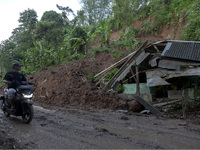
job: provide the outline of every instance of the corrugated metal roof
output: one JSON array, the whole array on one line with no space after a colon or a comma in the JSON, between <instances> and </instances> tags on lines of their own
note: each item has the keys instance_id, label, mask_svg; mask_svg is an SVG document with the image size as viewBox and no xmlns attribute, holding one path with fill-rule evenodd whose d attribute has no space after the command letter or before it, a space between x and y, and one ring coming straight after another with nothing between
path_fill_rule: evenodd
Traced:
<instances>
[{"instance_id":1,"label":"corrugated metal roof","mask_svg":"<svg viewBox=\"0 0 200 150\"><path fill-rule=\"evenodd\" d=\"M168 42L164 50L161 55L162 56L174 58L185 59L185 60L200 61L200 44L199 42L195 43L196 42L190 43L174 43Z\"/></svg>"}]
</instances>

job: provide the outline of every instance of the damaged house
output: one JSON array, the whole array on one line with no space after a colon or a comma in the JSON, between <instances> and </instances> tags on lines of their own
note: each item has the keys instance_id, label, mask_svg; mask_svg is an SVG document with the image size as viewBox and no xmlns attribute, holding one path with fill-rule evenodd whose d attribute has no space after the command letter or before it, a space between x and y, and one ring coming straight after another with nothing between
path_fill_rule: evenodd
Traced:
<instances>
[{"instance_id":1,"label":"damaged house","mask_svg":"<svg viewBox=\"0 0 200 150\"><path fill-rule=\"evenodd\" d=\"M156 98L163 97L174 99L178 98L182 95L184 89L184 95L189 96L192 98L198 98L198 78L200 75L200 42L194 41L187 41L167 40L148 44L147 40L138 50L131 53L129 55L96 75L95 78L99 80L98 85L103 81L107 74L115 68L118 68L118 70L114 76L110 80L105 83L103 88L107 91L111 89L117 90L118 86L123 86L123 94L133 94L142 97L145 101L152 102L156 100Z\"/></svg>"}]
</instances>

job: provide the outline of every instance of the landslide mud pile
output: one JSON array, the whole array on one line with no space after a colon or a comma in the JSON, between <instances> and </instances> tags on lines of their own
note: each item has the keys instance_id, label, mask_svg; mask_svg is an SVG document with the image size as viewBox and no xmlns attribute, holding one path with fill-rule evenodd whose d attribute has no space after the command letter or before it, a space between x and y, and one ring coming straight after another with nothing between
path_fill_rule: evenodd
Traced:
<instances>
[{"instance_id":1,"label":"landslide mud pile","mask_svg":"<svg viewBox=\"0 0 200 150\"><path fill-rule=\"evenodd\" d=\"M32 81L36 83L34 94L34 101L50 105L62 107L71 106L83 107L102 108L111 108L113 109L121 107L119 102L120 100L115 94L111 93L107 93L101 90L99 90L91 80L88 80L88 76L94 75L107 67L112 64L112 57L108 55L104 56L97 56L100 60L82 60L70 62L66 64L62 65L58 65L53 67L49 70L43 71L35 75L34 76L34 80ZM100 53L96 55L101 55Z\"/></svg>"}]
</instances>

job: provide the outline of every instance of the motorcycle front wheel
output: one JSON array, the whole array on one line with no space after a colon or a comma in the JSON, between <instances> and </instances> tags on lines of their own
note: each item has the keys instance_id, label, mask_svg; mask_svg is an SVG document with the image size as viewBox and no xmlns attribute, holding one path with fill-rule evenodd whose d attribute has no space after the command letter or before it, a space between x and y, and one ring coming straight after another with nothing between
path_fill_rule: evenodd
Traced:
<instances>
[{"instance_id":1,"label":"motorcycle front wheel","mask_svg":"<svg viewBox=\"0 0 200 150\"><path fill-rule=\"evenodd\" d=\"M29 105L27 104L24 109L24 111L22 115L22 118L23 122L28 124L29 123L32 121L34 114L33 106L31 105Z\"/></svg>"},{"instance_id":2,"label":"motorcycle front wheel","mask_svg":"<svg viewBox=\"0 0 200 150\"><path fill-rule=\"evenodd\" d=\"M11 115L9 113L5 111L5 105L3 101L1 104L1 108L5 116L9 117Z\"/></svg>"}]
</instances>

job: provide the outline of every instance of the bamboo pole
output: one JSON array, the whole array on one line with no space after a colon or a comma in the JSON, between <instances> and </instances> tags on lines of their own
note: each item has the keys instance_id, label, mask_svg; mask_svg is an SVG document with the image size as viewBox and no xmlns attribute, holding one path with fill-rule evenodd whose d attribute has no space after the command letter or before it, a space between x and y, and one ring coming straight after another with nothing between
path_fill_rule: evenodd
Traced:
<instances>
[{"instance_id":1,"label":"bamboo pole","mask_svg":"<svg viewBox=\"0 0 200 150\"><path fill-rule=\"evenodd\" d=\"M136 71L136 95L140 96L140 89L139 84L140 86L139 81L139 77L138 68L140 67L137 66L135 67Z\"/></svg>"}]
</instances>

